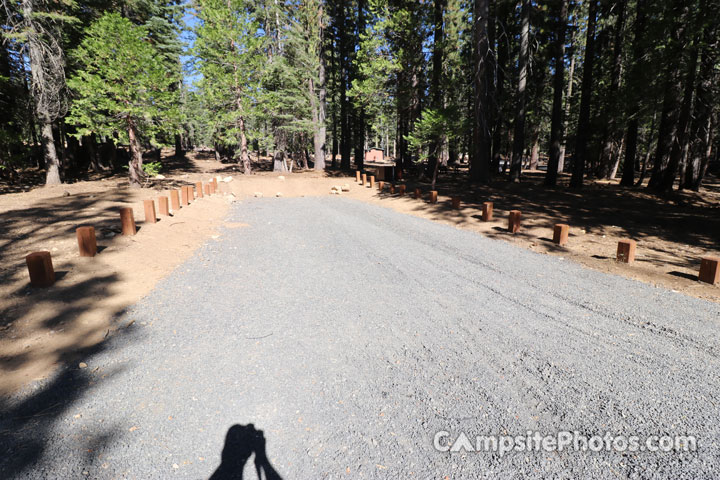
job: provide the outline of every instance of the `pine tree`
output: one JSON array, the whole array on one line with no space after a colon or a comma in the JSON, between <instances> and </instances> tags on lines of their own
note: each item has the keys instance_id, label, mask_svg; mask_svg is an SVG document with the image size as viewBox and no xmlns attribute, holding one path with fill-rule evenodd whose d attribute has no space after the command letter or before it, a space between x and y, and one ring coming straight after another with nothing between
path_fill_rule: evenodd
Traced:
<instances>
[{"instance_id":1,"label":"pine tree","mask_svg":"<svg viewBox=\"0 0 720 480\"><path fill-rule=\"evenodd\" d=\"M77 136L95 135L111 137L118 131L120 141L127 141L130 146L129 178L131 186L139 187L143 176L141 138L153 140L158 132L162 130L162 122L177 103L176 92L173 88L176 78L164 68L160 55L149 41L147 28L134 25L127 19L116 13L104 14L88 28L85 39L72 54L79 66L79 71L67 82L74 94L74 100L67 122L77 127Z\"/></svg>"}]
</instances>

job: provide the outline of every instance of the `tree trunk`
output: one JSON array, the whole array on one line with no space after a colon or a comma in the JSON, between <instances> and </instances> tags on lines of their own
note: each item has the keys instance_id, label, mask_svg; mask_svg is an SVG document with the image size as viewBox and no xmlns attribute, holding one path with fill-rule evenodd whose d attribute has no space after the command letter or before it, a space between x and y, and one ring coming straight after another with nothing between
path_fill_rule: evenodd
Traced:
<instances>
[{"instance_id":1,"label":"tree trunk","mask_svg":"<svg viewBox=\"0 0 720 480\"><path fill-rule=\"evenodd\" d=\"M515 182L519 182L522 168L522 158L525 141L526 94L526 89L528 72L529 50L529 21L531 4L529 0L522 0L521 16L522 20L519 57L518 60L519 70L518 93L518 105L515 119L513 145L512 155L510 169L510 181Z\"/></svg>"},{"instance_id":2,"label":"tree trunk","mask_svg":"<svg viewBox=\"0 0 720 480\"><path fill-rule=\"evenodd\" d=\"M606 119L603 135L603 143L600 164L600 178L610 178L615 175L612 173L616 168L616 159L618 155L617 140L618 133L616 127L618 111L618 103L617 99L620 86L622 70L622 57L626 4L628 0L620 0L616 3L617 11L617 15L614 36L613 59L611 78L611 84L607 94L608 104Z\"/></svg>"},{"instance_id":3,"label":"tree trunk","mask_svg":"<svg viewBox=\"0 0 720 480\"><path fill-rule=\"evenodd\" d=\"M434 0L434 29L433 42L431 92L431 100L432 108L439 112L443 106L442 85L442 69L444 53L443 51L444 39L443 19L446 0ZM432 139L430 147L430 154L428 158L428 173L435 178L439 159L441 140L438 136Z\"/></svg>"},{"instance_id":4,"label":"tree trunk","mask_svg":"<svg viewBox=\"0 0 720 480\"><path fill-rule=\"evenodd\" d=\"M559 160L558 163L558 173L565 171L566 141L566 136L568 129L568 122L569 122L572 100L574 76L576 61L573 47L571 48L568 84L563 117L564 117L562 130L563 136L561 143ZM571 43L574 43L574 38Z\"/></svg>"},{"instance_id":5,"label":"tree trunk","mask_svg":"<svg viewBox=\"0 0 720 480\"><path fill-rule=\"evenodd\" d=\"M586 160L587 154L588 132L590 125L590 108L591 96L593 85L593 71L595 56L595 39L597 4L597 0L591 0L589 5L585 57L583 65L583 73L581 91L580 109L576 137L576 146L573 161L573 171L570 186L575 188L579 188L583 187Z\"/></svg>"},{"instance_id":6,"label":"tree trunk","mask_svg":"<svg viewBox=\"0 0 720 480\"><path fill-rule=\"evenodd\" d=\"M659 191L670 191L677 176L678 169L687 141L687 131L692 112L692 101L694 91L699 51L697 45L699 39L696 39L693 46L689 49L687 65L687 71L685 77L685 84L682 102L677 123L675 139L672 144L668 164L663 175L662 181L658 185Z\"/></svg>"},{"instance_id":7,"label":"tree trunk","mask_svg":"<svg viewBox=\"0 0 720 480\"><path fill-rule=\"evenodd\" d=\"M46 173L46 185L53 185L62 183L60 175L60 162L56 151L51 123L43 120L41 120L40 136L44 154Z\"/></svg>"},{"instance_id":8,"label":"tree trunk","mask_svg":"<svg viewBox=\"0 0 720 480\"><path fill-rule=\"evenodd\" d=\"M132 120L128 119L127 124L129 143L130 150L129 171L129 177L130 187L137 188L141 187L141 183L144 176L143 168L143 163L141 147L138 140L136 128Z\"/></svg>"},{"instance_id":9,"label":"tree trunk","mask_svg":"<svg viewBox=\"0 0 720 480\"><path fill-rule=\"evenodd\" d=\"M473 135L470 172L472 181L477 182L489 183L491 179L490 162L490 134L487 115L488 108L487 83L487 73L490 49L488 35L489 0L474 0L474 42L475 46L474 97L474 114Z\"/></svg>"},{"instance_id":10,"label":"tree trunk","mask_svg":"<svg viewBox=\"0 0 720 480\"><path fill-rule=\"evenodd\" d=\"M561 0L558 3L558 11L556 15L557 22L554 49L554 67L555 71L553 81L553 98L551 122L550 143L550 154L544 184L547 186L555 186L557 182L557 176L561 153L561 148L563 133L563 105L562 105L564 85L564 71L565 41L567 26L568 4L568 0Z\"/></svg>"},{"instance_id":11,"label":"tree trunk","mask_svg":"<svg viewBox=\"0 0 720 480\"><path fill-rule=\"evenodd\" d=\"M355 126L353 134L354 148L354 159L357 168L362 169L364 164L366 123L364 107L361 105L355 109ZM365 20L366 0L357 0L358 15L357 26L359 34L364 34L366 24ZM362 73L355 69L355 78L362 81Z\"/></svg>"},{"instance_id":12,"label":"tree trunk","mask_svg":"<svg viewBox=\"0 0 720 480\"><path fill-rule=\"evenodd\" d=\"M318 102L316 110L317 114L314 119L315 123L314 142L314 169L321 171L325 169L326 141L326 83L325 60L323 52L324 28L322 22L322 8L319 16L319 54L318 89ZM311 86L311 98L314 99L314 89L312 85L312 80L310 80Z\"/></svg>"},{"instance_id":13,"label":"tree trunk","mask_svg":"<svg viewBox=\"0 0 720 480\"><path fill-rule=\"evenodd\" d=\"M623 175L621 181L622 186L634 186L634 175L637 152L640 108L640 103L642 96L643 79L645 74L644 69L644 48L647 12L645 4L646 0L637 0L635 25L634 23L633 60L629 76L630 90L631 95L629 100L628 107L631 113L631 117L628 123L625 137L626 145L625 158L623 166Z\"/></svg>"}]
</instances>

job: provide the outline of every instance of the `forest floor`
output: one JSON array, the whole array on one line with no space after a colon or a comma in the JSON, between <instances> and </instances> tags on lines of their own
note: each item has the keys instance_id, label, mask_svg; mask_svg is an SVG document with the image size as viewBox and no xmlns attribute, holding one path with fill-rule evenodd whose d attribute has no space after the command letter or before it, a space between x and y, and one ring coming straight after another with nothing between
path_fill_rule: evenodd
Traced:
<instances>
[{"instance_id":1,"label":"forest floor","mask_svg":"<svg viewBox=\"0 0 720 480\"><path fill-rule=\"evenodd\" d=\"M186 160L164 159L164 179L154 179L143 189L130 189L125 176L96 174L72 184L40 188L41 174L28 172L19 185L0 185L0 395L10 393L32 380L46 378L57 366L76 364L84 355L101 347L103 340L125 326L116 323L126 309L148 294L152 288L203 244L216 238L219 227L240 227L224 221L231 203L261 193L266 197L328 196L332 185L350 184L350 191L341 195L504 240L539 253L563 257L595 270L617 274L707 300L720 302L720 288L696 281L701 256L718 253L720 234L720 180L710 176L701 192L678 193L662 199L640 190L622 188L612 182L592 182L581 192L541 187L543 172L525 172L523 182L517 185L499 181L488 187L469 186L466 175L452 172L443 174L438 185L440 196L437 205L413 198L411 192L418 186L428 191L428 184L407 180L408 194L402 197L359 186L342 172L295 172L280 179L277 173L262 171L244 177L235 165L218 163L209 153L196 153ZM221 182L221 195L200 199L169 217L160 217L158 224L144 224L142 203L181 185L207 180L216 175L234 178L230 183ZM53 288L41 290L30 288L23 256L39 249L51 251L58 280ZM79 258L74 228L84 225L95 226L100 252L94 259ZM136 237L119 236L118 208L132 205L140 228ZM631 238L638 240L637 258L633 266L614 262L618 239ZM564 248L550 242L554 223L570 224L570 240ZM523 211L522 230L516 235L507 234L507 213L514 208ZM494 201L495 219L487 223L479 220L483 201ZM461 210L450 209L450 194L462 195Z\"/></svg>"}]
</instances>

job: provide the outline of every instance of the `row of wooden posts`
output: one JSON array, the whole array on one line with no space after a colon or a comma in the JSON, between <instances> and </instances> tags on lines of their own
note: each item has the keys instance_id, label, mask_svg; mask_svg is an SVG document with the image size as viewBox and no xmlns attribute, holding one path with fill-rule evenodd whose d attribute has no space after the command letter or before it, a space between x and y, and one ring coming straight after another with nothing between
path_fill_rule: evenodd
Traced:
<instances>
[{"instance_id":1,"label":"row of wooden posts","mask_svg":"<svg viewBox=\"0 0 720 480\"><path fill-rule=\"evenodd\" d=\"M219 188L217 178L213 178L209 183L198 182L193 185L185 185L176 190L171 190L168 196L158 196L159 215L164 216L169 216L171 211L176 212L183 206L187 206L194 200L215 194ZM28 269L31 285L35 287L49 287L55 283L55 274L52 262L51 252L46 251L32 252L26 256L26 264ZM81 226L76 229L79 253L80 257L94 257L97 253L97 244L95 228L91 226ZM122 235L135 235L137 231L133 209L129 207L123 207L119 210ZM157 223L158 219L156 214L155 203L153 199L143 200L145 223Z\"/></svg>"},{"instance_id":2,"label":"row of wooden posts","mask_svg":"<svg viewBox=\"0 0 720 480\"><path fill-rule=\"evenodd\" d=\"M720 258L712 256L701 257L701 263L698 278L701 282L712 284L720 283ZM621 239L618 243L616 255L616 261L630 264L634 262L637 244L635 240L629 239ZM554 224L552 242L562 247L568 242L569 230L569 224ZM508 220L508 232L515 234L520 230L522 213L518 210L510 210ZM356 170L356 182L372 189L375 185L375 177ZM481 218L484 222L491 221L493 217L493 202L483 202ZM406 186L402 184L388 184L390 193L402 196L406 194ZM455 210L460 210L461 199L459 196L450 196L451 208ZM435 204L438 200L438 193L435 189L428 193L428 203ZM386 185L385 181L377 181L377 187L380 192L384 192ZM414 190L414 199L422 199L422 191L419 187Z\"/></svg>"}]
</instances>

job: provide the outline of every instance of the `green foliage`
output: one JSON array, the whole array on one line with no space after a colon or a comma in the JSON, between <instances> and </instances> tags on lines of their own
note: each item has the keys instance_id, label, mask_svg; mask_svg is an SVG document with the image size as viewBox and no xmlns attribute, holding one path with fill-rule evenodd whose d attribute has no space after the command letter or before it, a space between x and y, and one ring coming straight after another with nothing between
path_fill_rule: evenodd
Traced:
<instances>
[{"instance_id":1,"label":"green foliage","mask_svg":"<svg viewBox=\"0 0 720 480\"><path fill-rule=\"evenodd\" d=\"M162 162L144 162L143 165L143 170L146 176L151 177L156 177L160 172L162 168Z\"/></svg>"},{"instance_id":2,"label":"green foliage","mask_svg":"<svg viewBox=\"0 0 720 480\"><path fill-rule=\"evenodd\" d=\"M80 68L74 77L68 80L68 85L74 93L74 101L67 122L77 127L77 137L93 134L110 138L117 132L121 141L127 141L127 129L133 124L146 138L153 141L158 133L165 131L166 127L163 122L177 114L177 92L173 87L178 79L163 66L160 55L149 41L147 28L134 25L127 19L115 13L104 15L89 27L81 44L72 54Z\"/></svg>"}]
</instances>

